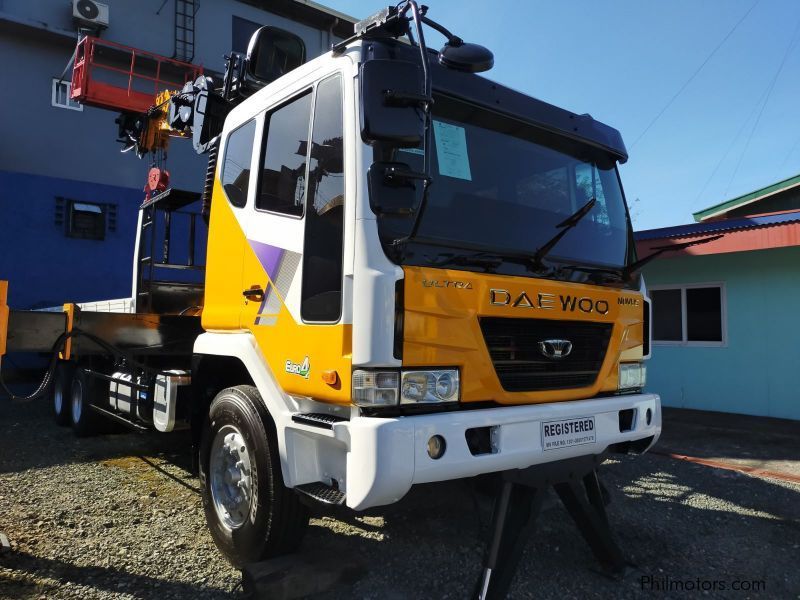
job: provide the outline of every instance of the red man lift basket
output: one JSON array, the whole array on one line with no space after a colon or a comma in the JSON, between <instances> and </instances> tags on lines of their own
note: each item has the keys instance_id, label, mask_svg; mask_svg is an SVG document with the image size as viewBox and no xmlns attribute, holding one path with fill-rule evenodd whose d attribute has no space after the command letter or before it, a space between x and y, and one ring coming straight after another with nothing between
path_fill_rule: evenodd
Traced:
<instances>
[{"instance_id":1,"label":"red man lift basket","mask_svg":"<svg viewBox=\"0 0 800 600\"><path fill-rule=\"evenodd\" d=\"M140 113L148 110L154 103L156 94L165 90L179 90L186 82L194 80L204 72L201 67L87 35L78 43L72 77L71 98L87 105L116 111Z\"/></svg>"}]
</instances>

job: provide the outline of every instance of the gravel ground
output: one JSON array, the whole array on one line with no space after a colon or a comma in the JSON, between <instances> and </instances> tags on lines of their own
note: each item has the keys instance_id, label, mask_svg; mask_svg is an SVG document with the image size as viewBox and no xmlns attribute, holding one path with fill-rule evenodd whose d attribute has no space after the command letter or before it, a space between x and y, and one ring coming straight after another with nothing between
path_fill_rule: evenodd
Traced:
<instances>
[{"instance_id":1,"label":"gravel ground","mask_svg":"<svg viewBox=\"0 0 800 600\"><path fill-rule=\"evenodd\" d=\"M240 574L225 563L206 531L196 478L190 475L187 435L119 434L76 440L70 430L54 426L46 404L13 405L0 399L0 530L9 536L13 551L0 555L0 598L241 598ZM800 598L800 485L752 477L655 455L616 458L603 467L602 477L613 499L608 513L619 542L633 568L620 582L603 576L565 511L555 500L547 504L527 548L511 594L515 598L625 598L702 596L716 598ZM400 503L358 515L346 512L313 519L304 546L368 568L355 584L332 589L323 598L468 598L480 568L489 513L487 502L477 501L463 481L417 487ZM760 593L730 590L735 581L765 586ZM674 585L700 585L716 589L688 594L675 591ZM669 580L673 591L662 591Z\"/></svg>"}]
</instances>

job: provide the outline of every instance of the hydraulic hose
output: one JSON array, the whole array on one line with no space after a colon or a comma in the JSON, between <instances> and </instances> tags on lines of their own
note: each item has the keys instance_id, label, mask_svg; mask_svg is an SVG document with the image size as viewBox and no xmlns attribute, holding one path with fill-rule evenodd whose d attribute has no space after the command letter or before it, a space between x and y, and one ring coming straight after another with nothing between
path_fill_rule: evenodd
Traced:
<instances>
[{"instance_id":1,"label":"hydraulic hose","mask_svg":"<svg viewBox=\"0 0 800 600\"><path fill-rule=\"evenodd\" d=\"M18 396L9 389L2 376L2 370L0 370L0 387L10 398L14 403L26 403L44 397L51 387L58 362L59 353L67 340L73 337L85 337L122 361L129 367L139 369L152 375L169 374L165 371L155 369L133 359L129 353L113 345L99 337L76 328L71 331L61 334L51 348L52 356L47 370L41 382L31 394L24 396Z\"/></svg>"}]
</instances>

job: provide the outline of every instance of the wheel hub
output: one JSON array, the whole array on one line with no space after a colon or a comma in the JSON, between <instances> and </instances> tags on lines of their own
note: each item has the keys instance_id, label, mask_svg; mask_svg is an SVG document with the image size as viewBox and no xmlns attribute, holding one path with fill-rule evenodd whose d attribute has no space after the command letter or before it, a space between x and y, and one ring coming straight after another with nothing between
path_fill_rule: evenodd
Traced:
<instances>
[{"instance_id":1,"label":"wheel hub","mask_svg":"<svg viewBox=\"0 0 800 600\"><path fill-rule=\"evenodd\" d=\"M253 497L251 482L251 457L243 436L237 428L231 425L226 425L217 432L211 448L209 473L212 498L215 510L222 524L229 529L234 529L243 525L249 516Z\"/></svg>"}]
</instances>

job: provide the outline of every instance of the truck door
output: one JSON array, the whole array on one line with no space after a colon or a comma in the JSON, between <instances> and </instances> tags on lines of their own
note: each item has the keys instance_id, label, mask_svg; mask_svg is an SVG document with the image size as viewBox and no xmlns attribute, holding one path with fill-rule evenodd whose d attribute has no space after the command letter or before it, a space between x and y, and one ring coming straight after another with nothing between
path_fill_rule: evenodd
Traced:
<instances>
[{"instance_id":1,"label":"truck door","mask_svg":"<svg viewBox=\"0 0 800 600\"><path fill-rule=\"evenodd\" d=\"M258 129L256 119L252 118L232 129L222 142L220 158L215 176L207 250L205 300L202 321L203 327L208 330L221 329L239 329L242 298L240 285L245 241L243 233L248 197L253 197L256 177L251 177L255 161L259 158L254 146Z\"/></svg>"},{"instance_id":2,"label":"truck door","mask_svg":"<svg viewBox=\"0 0 800 600\"><path fill-rule=\"evenodd\" d=\"M343 320L343 267L345 190L344 167L342 77L336 74L298 91L264 115L258 184L247 222L247 237L242 280L245 303L241 315L241 327L251 330L279 385L288 393L344 403L349 402L351 326Z\"/></svg>"}]
</instances>

